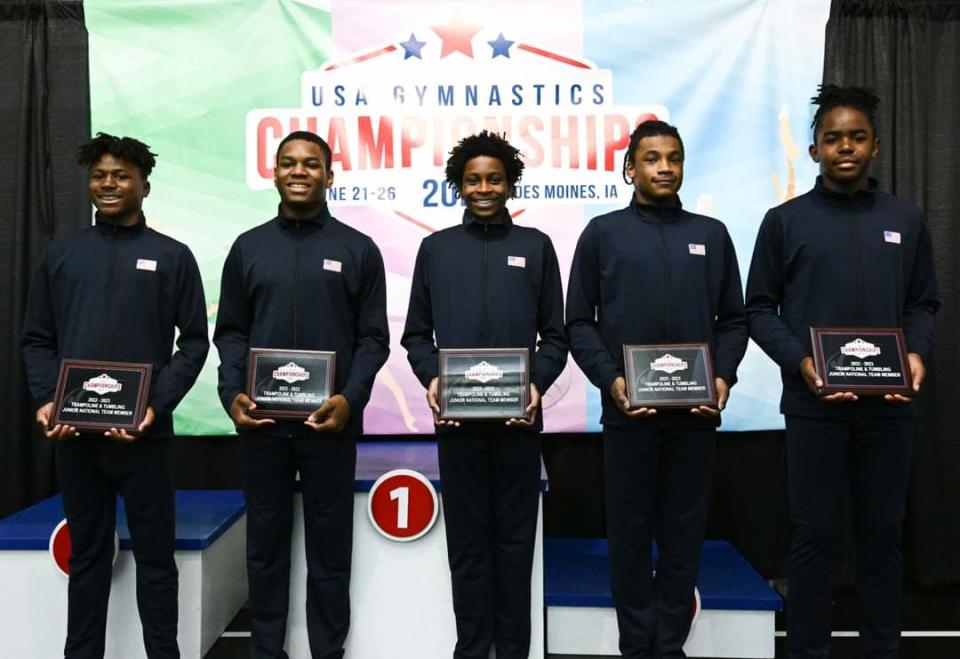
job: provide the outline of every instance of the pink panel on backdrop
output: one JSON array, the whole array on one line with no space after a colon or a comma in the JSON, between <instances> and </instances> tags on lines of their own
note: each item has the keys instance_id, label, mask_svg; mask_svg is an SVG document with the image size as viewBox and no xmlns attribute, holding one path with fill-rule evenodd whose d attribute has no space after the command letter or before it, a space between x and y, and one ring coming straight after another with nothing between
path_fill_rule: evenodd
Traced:
<instances>
[{"instance_id":1,"label":"pink panel on backdrop","mask_svg":"<svg viewBox=\"0 0 960 659\"><path fill-rule=\"evenodd\" d=\"M527 48L527 53L553 60L552 64L579 66L576 58L582 54L582 10L580 1L564 0L549 3L550 22L543 21L544 4L499 0L478 5L441 4L426 1L394 2L363 0L335 0L332 5L334 51L328 68L335 69L353 66L386 57L397 58L399 41L424 42L424 49L443 70L456 72L458 62L464 65L463 74L468 77L490 57L490 40L509 38ZM400 345L413 265L421 239L434 230L460 221L459 207L438 209L384 208L339 206L332 201L335 216L373 237L382 251L388 276L388 313L390 317L391 355L376 382L364 421L368 434L432 433L432 416L426 406L423 387L414 377ZM544 399L545 427L547 431L575 431L585 429L587 383L572 361ZM585 221L582 204L527 208L517 223L538 228L552 237L557 250L565 283L574 246ZM357 180L354 172L344 170L337 180L350 186ZM384 171L382 185L403 185L388 171ZM423 171L424 178L443 178L439 167L434 171ZM409 86L429 81L411 79L394 81ZM522 199L510 204L513 212L523 209Z\"/></svg>"}]
</instances>

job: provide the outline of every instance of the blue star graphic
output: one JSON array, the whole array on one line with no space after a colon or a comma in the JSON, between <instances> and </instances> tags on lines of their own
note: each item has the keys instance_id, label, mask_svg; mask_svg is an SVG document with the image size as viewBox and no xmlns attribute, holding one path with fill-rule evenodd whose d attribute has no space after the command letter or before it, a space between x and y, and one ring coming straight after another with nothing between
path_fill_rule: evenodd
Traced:
<instances>
[{"instance_id":1,"label":"blue star graphic","mask_svg":"<svg viewBox=\"0 0 960 659\"><path fill-rule=\"evenodd\" d=\"M510 59L509 48L516 42L505 39L503 33L501 32L496 40L486 42L493 48L492 59L502 55L503 56Z\"/></svg>"},{"instance_id":2,"label":"blue star graphic","mask_svg":"<svg viewBox=\"0 0 960 659\"><path fill-rule=\"evenodd\" d=\"M415 57L422 60L421 50L427 44L424 42L418 41L413 33L411 33L409 40L405 42L400 42L400 44L404 50L404 60L405 60L411 57Z\"/></svg>"}]
</instances>

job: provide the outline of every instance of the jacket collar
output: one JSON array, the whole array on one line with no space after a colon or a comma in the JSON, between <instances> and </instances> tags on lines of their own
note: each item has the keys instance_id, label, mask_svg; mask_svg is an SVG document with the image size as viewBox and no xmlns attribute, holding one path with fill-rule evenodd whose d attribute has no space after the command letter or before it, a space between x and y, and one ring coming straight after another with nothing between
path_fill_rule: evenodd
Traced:
<instances>
[{"instance_id":1,"label":"jacket collar","mask_svg":"<svg viewBox=\"0 0 960 659\"><path fill-rule=\"evenodd\" d=\"M669 222L676 221L683 213L682 203L678 197L676 206L664 206L649 204L644 204L637 201L635 196L632 195L629 208L642 220L649 222Z\"/></svg>"},{"instance_id":2,"label":"jacket collar","mask_svg":"<svg viewBox=\"0 0 960 659\"><path fill-rule=\"evenodd\" d=\"M832 205L844 207L857 207L871 204L874 201L878 184L877 180L872 177L868 178L868 182L867 189L856 190L852 195L837 192L829 189L823 184L822 177L818 175L814 187L813 192L816 197Z\"/></svg>"},{"instance_id":3,"label":"jacket collar","mask_svg":"<svg viewBox=\"0 0 960 659\"><path fill-rule=\"evenodd\" d=\"M286 229L303 228L307 227L319 229L324 227L330 221L331 217L328 206L324 204L321 210L316 214L308 218L301 220L292 218L283 214L279 205L277 217L282 228Z\"/></svg>"},{"instance_id":4,"label":"jacket collar","mask_svg":"<svg viewBox=\"0 0 960 659\"><path fill-rule=\"evenodd\" d=\"M469 209L465 209L463 214L462 225L469 231L480 231L489 234L494 234L498 235L508 233L512 226L512 219L509 211L505 208L501 218L495 221L484 221L475 217Z\"/></svg>"},{"instance_id":5,"label":"jacket collar","mask_svg":"<svg viewBox=\"0 0 960 659\"><path fill-rule=\"evenodd\" d=\"M95 229L101 235L120 238L134 238L142 234L146 227L146 222L145 217L141 211L138 223L131 226L124 226L116 224L105 219L99 211L95 212Z\"/></svg>"}]
</instances>

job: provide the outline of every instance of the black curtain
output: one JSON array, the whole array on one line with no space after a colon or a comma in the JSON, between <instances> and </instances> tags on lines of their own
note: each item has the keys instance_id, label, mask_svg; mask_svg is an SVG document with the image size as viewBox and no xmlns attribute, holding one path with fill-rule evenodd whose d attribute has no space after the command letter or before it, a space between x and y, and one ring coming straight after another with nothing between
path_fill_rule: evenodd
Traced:
<instances>
[{"instance_id":1,"label":"black curtain","mask_svg":"<svg viewBox=\"0 0 960 659\"><path fill-rule=\"evenodd\" d=\"M764 578L775 579L786 575L790 536L786 484L785 435L783 431L720 432L717 441L717 454L706 538L729 541ZM603 495L602 436L598 433L543 434L542 443L543 458L549 477L549 489L544 498L544 534L548 537L576 537L603 538L606 534Z\"/></svg>"},{"instance_id":2,"label":"black curtain","mask_svg":"<svg viewBox=\"0 0 960 659\"><path fill-rule=\"evenodd\" d=\"M905 535L908 574L921 586L960 584L960 434L956 417L960 408L960 338L958 312L960 277L960 100L960 4L955 0L833 0L827 30L823 82L874 87L882 100L877 121L881 153L871 169L882 190L910 199L925 209L933 243L943 305L938 317L934 353L925 392L918 403L923 415L918 419Z\"/></svg>"},{"instance_id":3,"label":"black curtain","mask_svg":"<svg viewBox=\"0 0 960 659\"><path fill-rule=\"evenodd\" d=\"M0 287L3 291L0 324L0 417L3 429L0 438L0 517L53 493L55 485L51 445L38 433L33 420L33 406L26 389L18 341L30 280L42 251L52 238L72 233L90 223L90 212L85 173L75 162L76 147L90 137L88 46L81 1L3 0L0 4L0 84L0 204Z\"/></svg>"}]
</instances>

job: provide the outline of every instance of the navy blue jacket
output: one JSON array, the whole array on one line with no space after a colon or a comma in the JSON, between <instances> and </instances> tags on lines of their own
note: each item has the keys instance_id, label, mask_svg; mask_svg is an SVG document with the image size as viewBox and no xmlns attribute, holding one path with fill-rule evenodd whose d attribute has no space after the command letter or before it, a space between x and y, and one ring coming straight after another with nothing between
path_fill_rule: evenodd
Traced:
<instances>
[{"instance_id":1,"label":"navy blue jacket","mask_svg":"<svg viewBox=\"0 0 960 659\"><path fill-rule=\"evenodd\" d=\"M386 293L383 260L375 243L366 235L332 218L325 206L323 212L307 220L299 221L279 216L238 236L224 264L214 341L220 354L219 395L227 412L236 395L245 391L249 347L335 351L334 391L346 397L352 415L343 433L355 435L362 431L362 417L376 375L389 354L389 333L386 314ZM311 433L301 422L279 422L275 431L283 433Z\"/></svg>"},{"instance_id":2,"label":"navy blue jacket","mask_svg":"<svg viewBox=\"0 0 960 659\"><path fill-rule=\"evenodd\" d=\"M132 227L122 227L101 220L98 215L95 225L73 236L53 242L46 251L32 283L25 316L22 346L29 388L38 406L53 400L61 359L122 361L153 364L153 376L148 400L157 416L148 436L172 436L172 412L200 374L209 346L202 280L194 257L187 246L148 227L144 219ZM173 355L175 327L180 331Z\"/></svg>"},{"instance_id":3,"label":"navy blue jacket","mask_svg":"<svg viewBox=\"0 0 960 659\"><path fill-rule=\"evenodd\" d=\"M624 374L622 344L705 342L710 345L714 361L714 374L732 387L747 344L747 326L738 265L734 247L724 225L716 219L690 213L677 206L671 208L640 204L634 198L628 207L593 218L582 233L575 252L568 286L566 327L574 360L602 394L602 424L618 427L629 427L644 423L686 426L716 425L718 420L700 418L685 410L659 410L656 416L643 419L629 419L617 406L608 392L615 379Z\"/></svg>"},{"instance_id":4,"label":"navy blue jacket","mask_svg":"<svg viewBox=\"0 0 960 659\"><path fill-rule=\"evenodd\" d=\"M748 279L746 300L752 338L780 366L783 383L781 413L803 416L828 417L868 414L902 414L903 406L889 404L875 398L840 404L823 402L806 388L798 371L801 361L812 354L809 327L903 327L908 352L916 352L926 360L930 353L935 315L939 307L932 248L921 210L906 200L872 190L861 191L850 197L827 190L819 178L813 190L770 210L760 226Z\"/></svg>"},{"instance_id":5,"label":"navy blue jacket","mask_svg":"<svg viewBox=\"0 0 960 659\"><path fill-rule=\"evenodd\" d=\"M504 222L490 223L476 220L469 211L465 211L462 224L436 232L422 241L416 260L404 333L401 342L408 352L408 359L418 379L426 388L439 371L438 348L528 348L530 352L530 379L543 395L566 366L567 349L563 328L563 296L557 258L550 238L536 229L514 225L506 212ZM542 429L542 415L538 415L534 430Z\"/></svg>"}]
</instances>

